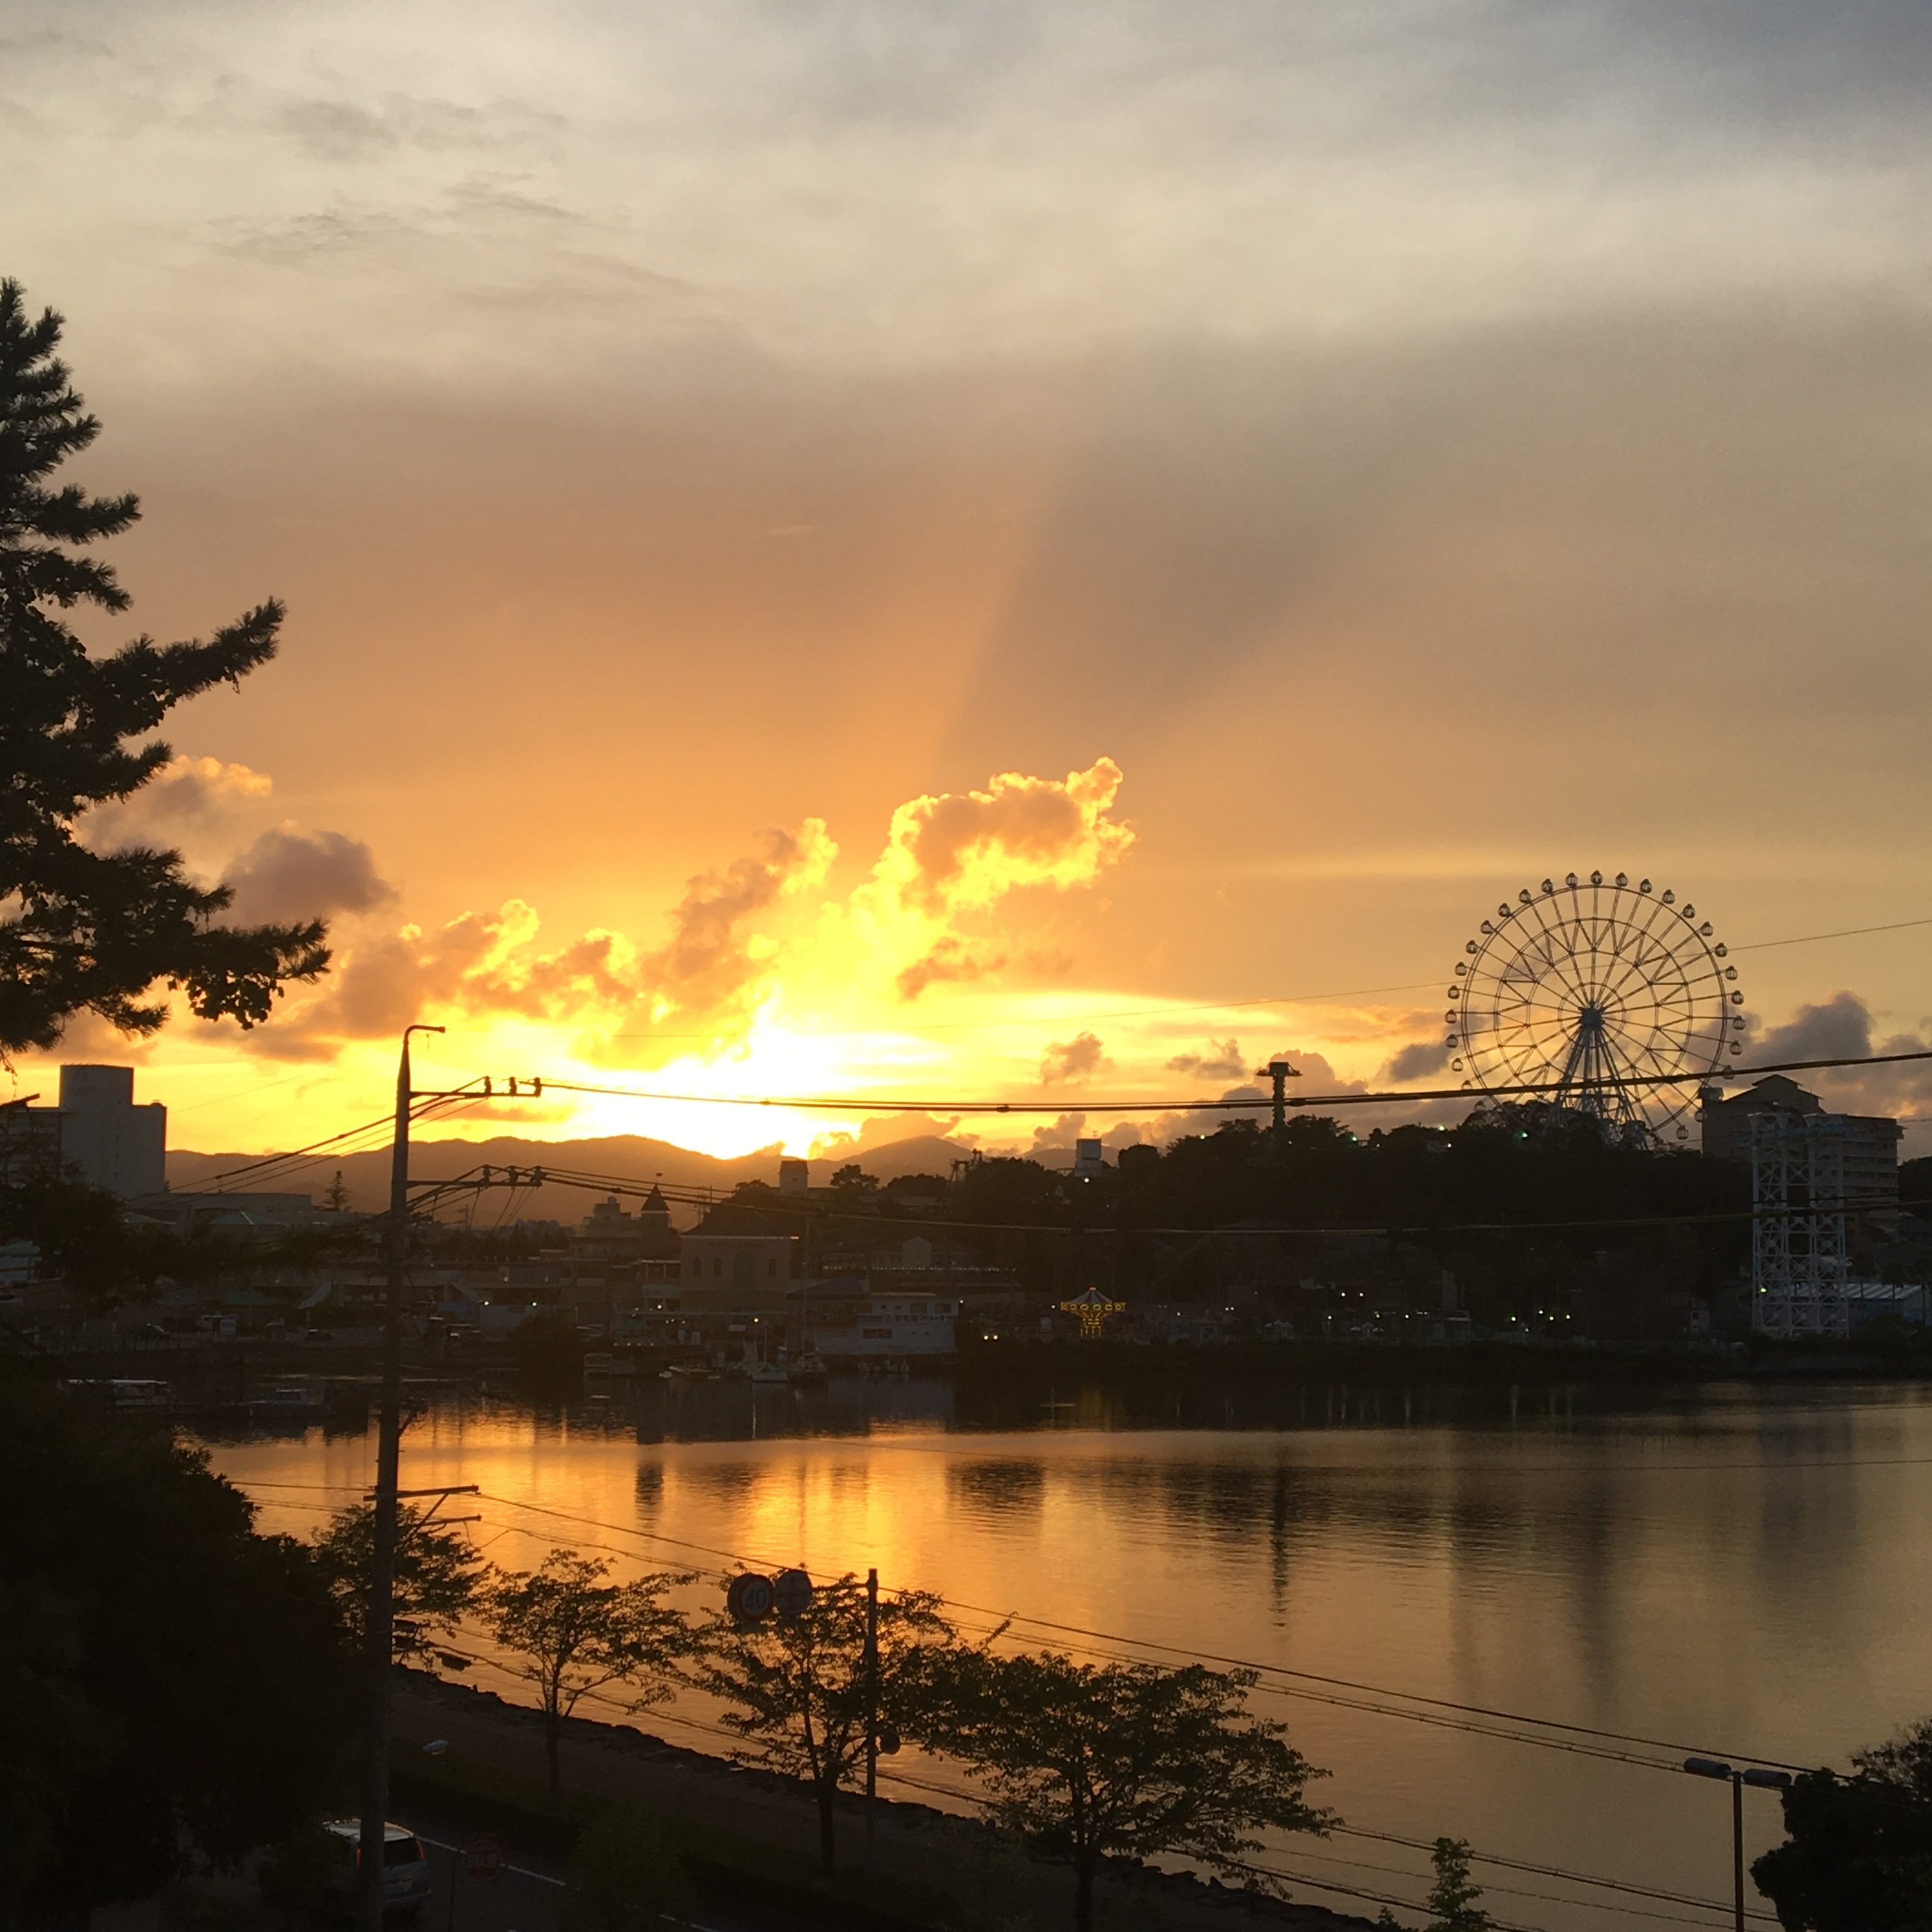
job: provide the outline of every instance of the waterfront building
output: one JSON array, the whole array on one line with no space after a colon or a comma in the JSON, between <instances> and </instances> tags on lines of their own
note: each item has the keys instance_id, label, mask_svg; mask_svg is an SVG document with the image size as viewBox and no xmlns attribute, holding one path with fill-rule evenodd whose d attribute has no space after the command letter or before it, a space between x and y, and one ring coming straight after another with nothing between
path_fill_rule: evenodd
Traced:
<instances>
[{"instance_id":1,"label":"waterfront building","mask_svg":"<svg viewBox=\"0 0 1932 1932\"><path fill-rule=\"evenodd\" d=\"M916 1292L866 1292L863 1282L848 1277L838 1282L809 1284L797 1298L800 1324L806 1327L812 1348L826 1359L866 1360L948 1358L956 1354L961 1304L956 1296Z\"/></svg>"}]
</instances>

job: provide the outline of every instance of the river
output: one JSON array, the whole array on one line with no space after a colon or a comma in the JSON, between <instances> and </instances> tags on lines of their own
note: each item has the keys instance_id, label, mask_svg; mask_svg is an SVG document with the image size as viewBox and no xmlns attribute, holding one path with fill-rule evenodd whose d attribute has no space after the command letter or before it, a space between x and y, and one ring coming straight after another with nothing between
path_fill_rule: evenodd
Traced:
<instances>
[{"instance_id":1,"label":"river","mask_svg":"<svg viewBox=\"0 0 1932 1932\"><path fill-rule=\"evenodd\" d=\"M883 1584L937 1590L975 1628L996 1612L1068 1627L1028 1631L1035 1642L1168 1660L1192 1653L1278 1667L1256 1700L1330 1776L1313 1790L1351 1829L1271 1849L1300 1895L1374 1916L1376 1897L1418 1901L1427 1888L1423 1841L1449 1833L1508 1863L1477 1868L1499 1922L1564 1932L1618 1924L1730 1923L1730 1793L1660 1766L1687 1750L1803 1765L1834 1763L1932 1708L1924 1660L1932 1629L1932 1399L1911 1385L1706 1388L1676 1394L1525 1390L1456 1399L1301 1397L1270 1428L1132 1428L1094 1390L1047 1412L1054 1426L1000 1431L962 1426L950 1384L854 1382L808 1394L728 1387L646 1390L556 1412L478 1396L430 1398L405 1437L404 1485L479 1484L474 1535L495 1562L530 1566L554 1543L601 1550L620 1569L724 1566L723 1552L827 1576L876 1564ZM210 1442L214 1465L260 1498L262 1527L310 1534L329 1504L361 1492L373 1466L370 1435L307 1433ZM1780 1837L1775 1794L1745 1794L1749 1855ZM689 1703L640 1720L694 1743L707 1714ZM1682 1896L1647 1899L1522 1867L1543 1866ZM1545 1730L1532 1718L1618 1736Z\"/></svg>"}]
</instances>

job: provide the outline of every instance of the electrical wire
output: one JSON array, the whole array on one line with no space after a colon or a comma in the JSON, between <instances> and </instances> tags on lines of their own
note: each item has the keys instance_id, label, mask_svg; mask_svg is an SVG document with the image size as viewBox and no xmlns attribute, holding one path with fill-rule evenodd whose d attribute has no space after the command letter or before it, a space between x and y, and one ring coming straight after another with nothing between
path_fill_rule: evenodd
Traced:
<instances>
[{"instance_id":1,"label":"electrical wire","mask_svg":"<svg viewBox=\"0 0 1932 1932\"><path fill-rule=\"evenodd\" d=\"M368 1139L371 1146L378 1145L393 1133L395 1115L391 1112L301 1148L263 1156L205 1178L202 1185L220 1191L221 1184L243 1175L255 1175L258 1181L271 1171L294 1172L297 1168L364 1149L343 1145L351 1140ZM425 1096L423 1104L410 1109L411 1124L443 1110L456 1096L445 1095Z\"/></svg>"},{"instance_id":2,"label":"electrical wire","mask_svg":"<svg viewBox=\"0 0 1932 1932\"><path fill-rule=\"evenodd\" d=\"M1590 1727L1562 1724L1559 1721L1529 1718L1370 1686L1354 1686L1346 1680L1290 1670L1284 1666L1253 1664L1142 1640L1118 1637L1022 1615L1000 1621L1000 1630L1016 1624L1090 1637L1119 1647L1112 1652L1094 1650L1084 1645L1072 1647L1086 1654L1130 1661L1138 1660L1120 1655L1123 1650L1150 1649L1197 1661L1235 1664L1262 1672L1364 1689L1419 1703L1439 1706L1450 1711L1499 1717L1516 1722L1558 1729L1589 1737L1624 1737L1626 1734L1604 1732ZM1681 1892L1575 1871L1566 1868L1472 1851L1474 1862L1519 1873L1553 1878L1569 1884L1611 1891L1622 1895L1722 1913L1729 1910L1720 1903ZM676 1544L743 1564L769 1561L631 1529L593 1518L584 1517L482 1491L477 1500L602 1528L618 1534ZM1547 1743L1552 1740L1523 1737L1481 1726L1430 1718L1426 1714L1364 1703L1358 1700L1328 1697L1276 1686L1263 1686L1285 1695L1314 1695L1317 1701L1428 1722L1438 1720L1449 1727L1520 1742ZM1630 1907L1612 1907L1588 1899L1577 1899L1496 1883L1486 1888L1497 1893L1601 1910L1618 1909L1662 1923L1696 1924L1703 1922ZM1423 1851L1432 1850L1432 1842L1366 1828L1338 1824L1330 1828L1336 1834ZM980 1794L968 1789L927 1783L904 1774L880 1771L881 1779L925 1789L965 1802L977 1802ZM1297 1855L1321 1862L1336 1862L1353 1868L1400 1876L1409 1875L1396 1869L1340 1857L1329 1858L1304 1848ZM360 1485L312 1484L264 1481L254 1486L278 1490L360 1493ZM719 1736L736 1738L718 1726L666 1712L654 1713L654 1720L670 1722ZM1351 1896L1370 1896L1334 1885L1316 1875L1283 1874L1300 1882ZM536 1537L542 1532L520 1525L506 1524L482 1547L492 1547L508 1534ZM520 1678L520 1674L496 1660L479 1653L465 1658ZM280 1502L274 1506L329 1514L329 1504ZM1645 1762L1626 1754L1602 1752L1584 1748L1584 1754L1609 1757L1618 1762ZM614 1544L592 1543L579 1545L620 1555L630 1554ZM592 1694L589 1700L629 1710L621 1701ZM954 1600L944 1599L949 1608L993 1614ZM1761 1923L1775 1923L1768 1915L1754 1912L1748 1916ZM1658 1768L1678 1772L1682 1767L1675 1763L1657 1765ZM1662 1744L1659 1748L1688 1751L1688 1747ZM1657 1743L1660 1741L1627 1738L1628 1742ZM455 1654L453 1646L442 1646Z\"/></svg>"},{"instance_id":3,"label":"electrical wire","mask_svg":"<svg viewBox=\"0 0 1932 1932\"><path fill-rule=\"evenodd\" d=\"M1621 1226L1663 1226L1747 1221L1759 1218L1759 1210L1748 1208L1676 1214L1608 1216L1535 1221L1484 1222L1412 1221L1346 1225L1246 1222L1208 1226L992 1221L936 1216L922 1213L905 1218L905 1227L970 1232L1078 1234L1091 1238L1119 1234L1160 1238L1383 1236L1417 1234L1546 1232ZM632 1178L534 1167L515 1172L532 1176L532 1185L550 1185L640 1197L655 1190L678 1204L714 1207L721 1204L715 1196L644 1184ZM887 1224L876 1211L846 1210L775 1196L752 1203L760 1213L874 1228ZM1899 1204L1892 1196L1874 1192L1814 1202L1806 1211L1813 1214L1894 1210ZM433 1184L439 1190L456 1190L496 1170L493 1164Z\"/></svg>"},{"instance_id":4,"label":"electrical wire","mask_svg":"<svg viewBox=\"0 0 1932 1932\"><path fill-rule=\"evenodd\" d=\"M1081 1013L1067 1016L1087 1022L1164 1017L1192 1012L1232 1012L1255 1008L1319 1004L1328 1001L1426 990L1438 983L1437 976L1397 985L1190 1003ZM866 1028L810 1029L812 1038L865 1038L884 1033L918 1036L935 1034L1039 1025L1042 1022L1030 1018L938 1022L909 1029L886 1024ZM1932 916L1886 923L1750 943L1729 948L1732 954L1821 942L1837 938L1891 932L1932 925ZM667 1041L715 1040L718 1032L715 1029L703 1032L622 1031L608 1036L614 1039L648 1039Z\"/></svg>"},{"instance_id":5,"label":"electrical wire","mask_svg":"<svg viewBox=\"0 0 1932 1932\"><path fill-rule=\"evenodd\" d=\"M1036 1101L920 1098L898 1100L830 1096L729 1096L663 1092L542 1077L542 1090L674 1104L717 1106L853 1114L922 1113L961 1116L1090 1114L1146 1114L1271 1111L1273 1097L1257 1094L1208 1099L1154 1097L1132 1100L1100 1101L1065 1096ZM1896 1053L1807 1059L1660 1074L1617 1076L1600 1083L1623 1088L1682 1085L1700 1082L1732 1083L1772 1073L1932 1060L1932 1048ZM1480 1089L1469 1086L1427 1090L1366 1090L1285 1096L1285 1105L1296 1109L1448 1101L1472 1106L1488 1099L1546 1097L1568 1090L1558 1083L1521 1083Z\"/></svg>"},{"instance_id":6,"label":"electrical wire","mask_svg":"<svg viewBox=\"0 0 1932 1932\"><path fill-rule=\"evenodd\" d=\"M201 1186L220 1192L224 1184L243 1175L253 1176L252 1191L259 1191L263 1180L286 1179L301 1171L355 1154L370 1151L386 1144L394 1133L394 1116L392 1112L302 1148L265 1156L205 1178ZM452 1118L493 1096L460 1090L457 1093L425 1095L410 1108L410 1124L432 1118Z\"/></svg>"},{"instance_id":7,"label":"electrical wire","mask_svg":"<svg viewBox=\"0 0 1932 1932\"><path fill-rule=\"evenodd\" d=\"M1561 1904L1574 1908L1618 1913L1669 1924L1698 1926L1710 1925L1711 1921L1643 1910L1623 1903L1570 1897L1496 1882L1488 1882L1482 1888L1486 1896L1492 1894ZM1318 1852L1304 1845L1297 1844L1288 1856L1319 1864L1334 1864L1380 1875L1412 1879L1424 1876L1406 1868L1389 1866L1336 1854ZM1681 1898L1678 1900L1730 1917L1732 1909L1718 1901ZM1748 1913L1747 1916L1774 1926L1778 1922L1772 1915ZM1645 1898L1654 1895L1640 1888L1616 1887Z\"/></svg>"},{"instance_id":8,"label":"electrical wire","mask_svg":"<svg viewBox=\"0 0 1932 1932\"><path fill-rule=\"evenodd\" d=\"M1472 1862L1530 1874L1550 1876L1574 1884L1604 1888L1667 1903L1683 1904L1730 1914L1733 1908L1720 1901L1706 1900L1694 1895L1575 1871L1566 1868L1471 1850ZM1426 1852L1434 1850L1432 1841L1360 1827L1336 1823L1330 1827L1330 1834L1364 1838ZM1772 1924L1778 1923L1774 1915L1747 1910L1747 1916Z\"/></svg>"},{"instance_id":9,"label":"electrical wire","mask_svg":"<svg viewBox=\"0 0 1932 1932\"><path fill-rule=\"evenodd\" d=\"M1682 1756L1707 1756L1799 1772L1816 1768L1750 1752L1726 1751L1457 1702L1328 1675L1094 1630L941 1596L947 1607L1012 1625L1082 1638L1125 1652L1150 1652L1216 1666L1252 1671L1265 1681L1280 1678L1322 1689L1301 1691L1276 1685L1281 1694L1294 1694L1389 1716L1526 1743L1539 1744L1678 1773L1682 1764L1604 1748L1616 1744ZM781 1559L754 1556L639 1529L482 1490L478 1499L620 1535L686 1550L742 1566L785 1567ZM1343 1702L1340 1692L1418 1706L1416 1710ZM1496 1730L1498 1724L1521 1725L1564 1736L1546 1738Z\"/></svg>"},{"instance_id":10,"label":"electrical wire","mask_svg":"<svg viewBox=\"0 0 1932 1932\"><path fill-rule=\"evenodd\" d=\"M1370 1892L1314 1875L1293 1873L1249 1862L1238 1862L1234 1868L1280 1879L1290 1879L1315 1890L1372 1902L1404 1905L1418 1911L1428 1910L1424 1903L1378 1892ZM973 1790L920 1778L914 1774L880 1766L875 1773L878 1783L950 1798L956 1802L976 1805L982 1802L980 1795ZM739 1734L718 1724L652 1706L650 1721L723 1740L742 1750L746 1742ZM467 1663L494 1670L520 1684L528 1681L526 1675L487 1654L459 1652L452 1648L448 1654L462 1656ZM580 1701L634 1717L640 1714L638 1706L594 1689L584 1694ZM1492 1920L1497 1932L1541 1932L1541 1928L1512 1925L1507 1921ZM1640 1912L1636 1916L1660 1916ZM1589 1901L1571 1900L1562 1902L1583 1904Z\"/></svg>"}]
</instances>

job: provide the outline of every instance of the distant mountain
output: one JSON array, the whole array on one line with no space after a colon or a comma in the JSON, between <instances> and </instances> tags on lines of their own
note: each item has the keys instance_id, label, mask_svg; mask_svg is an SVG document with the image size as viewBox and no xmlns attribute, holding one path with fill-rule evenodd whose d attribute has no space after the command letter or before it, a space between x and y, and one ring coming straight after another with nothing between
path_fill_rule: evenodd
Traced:
<instances>
[{"instance_id":1,"label":"distant mountain","mask_svg":"<svg viewBox=\"0 0 1932 1932\"><path fill-rule=\"evenodd\" d=\"M483 1165L568 1169L646 1184L656 1180L679 1187L712 1187L724 1193L747 1180L777 1181L780 1150L776 1147L731 1160L722 1160L641 1136L620 1136L563 1142L544 1142L506 1136L482 1140L422 1138L412 1147L411 1173L415 1179L446 1180ZM390 1154L386 1146L368 1151L320 1157L292 1174L238 1174L224 1184L238 1191L299 1192L320 1198L340 1171L352 1208L374 1212L387 1207ZM876 1148L856 1158L866 1172L884 1181L908 1174L948 1174L952 1161L968 1151L962 1144L924 1134ZM262 1155L170 1150L166 1157L166 1180L172 1191L198 1191L215 1186L218 1175L262 1159ZM516 1196L516 1218L555 1220L567 1224L581 1220L597 1196L594 1191L553 1184ZM821 1184L854 1156L813 1162L813 1180ZM477 1215L479 1225L492 1220L496 1210L486 1196ZM680 1210L674 1218L687 1223L693 1216Z\"/></svg>"}]
</instances>

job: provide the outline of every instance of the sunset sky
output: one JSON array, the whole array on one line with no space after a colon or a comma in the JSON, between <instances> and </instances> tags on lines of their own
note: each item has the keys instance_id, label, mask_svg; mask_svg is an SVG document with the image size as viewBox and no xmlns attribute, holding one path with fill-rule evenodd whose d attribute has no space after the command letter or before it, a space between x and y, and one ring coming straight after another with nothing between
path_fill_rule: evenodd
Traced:
<instances>
[{"instance_id":1,"label":"sunset sky","mask_svg":"<svg viewBox=\"0 0 1932 1932\"><path fill-rule=\"evenodd\" d=\"M1285 1048L1314 1082L1437 1082L1446 976L1486 910L1548 874L1627 868L1692 896L1734 950L1760 1048L1844 1052L1932 1037L1932 925L1792 946L1766 943L1932 916L1932 158L1924 117L1932 26L1924 0L1354 0L1354 4L914 4L196 5L14 0L0 34L0 268L70 318L65 353L106 430L78 474L142 496L145 521L112 548L135 608L88 636L199 634L271 593L291 608L279 661L176 715L170 775L98 832L176 843L260 916L331 914L340 970L254 1035L181 1020L150 1048L76 1026L60 1058L136 1059L179 1146L285 1147L381 1112L404 1021L442 1020L426 1074L541 1073L689 1092L1048 1097L1060 1113L986 1141L1064 1144L1084 1101L1219 1093ZM550 1136L634 1130L725 1153L855 1128L857 1120L600 1100L479 1110L466 1124ZM1833 1103L1932 1115L1932 1076L1822 1083ZM26 1060L13 1090L51 1092L52 1064Z\"/></svg>"}]
</instances>

